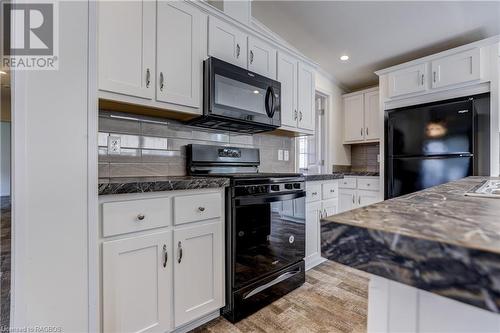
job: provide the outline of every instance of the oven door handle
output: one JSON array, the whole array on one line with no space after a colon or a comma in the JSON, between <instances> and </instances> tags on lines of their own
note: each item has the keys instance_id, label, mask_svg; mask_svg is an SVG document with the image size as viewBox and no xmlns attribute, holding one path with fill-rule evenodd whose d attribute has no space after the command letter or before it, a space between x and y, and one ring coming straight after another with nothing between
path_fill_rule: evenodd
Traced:
<instances>
[{"instance_id":1,"label":"oven door handle","mask_svg":"<svg viewBox=\"0 0 500 333\"><path fill-rule=\"evenodd\" d=\"M242 206L258 204L262 204L275 202L282 201L287 201L307 196L305 191L300 191L302 192L298 192L287 194L274 195L262 196L254 196L238 197L235 201L236 206Z\"/></svg>"},{"instance_id":2,"label":"oven door handle","mask_svg":"<svg viewBox=\"0 0 500 333\"><path fill-rule=\"evenodd\" d=\"M296 275L297 274L301 273L301 268L298 269L298 270L287 272L281 275L267 283L260 286L252 290L244 295L243 298L244 300L249 298L263 291L264 290L269 288Z\"/></svg>"}]
</instances>

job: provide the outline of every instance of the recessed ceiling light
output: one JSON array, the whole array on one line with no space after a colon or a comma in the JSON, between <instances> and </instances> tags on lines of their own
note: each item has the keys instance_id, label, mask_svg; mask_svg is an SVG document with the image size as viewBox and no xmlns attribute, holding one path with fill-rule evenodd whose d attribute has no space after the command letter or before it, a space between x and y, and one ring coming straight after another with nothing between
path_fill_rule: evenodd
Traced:
<instances>
[{"instance_id":1,"label":"recessed ceiling light","mask_svg":"<svg viewBox=\"0 0 500 333\"><path fill-rule=\"evenodd\" d=\"M349 56L347 55L342 55L340 58L340 60L345 61L349 60Z\"/></svg>"},{"instance_id":2,"label":"recessed ceiling light","mask_svg":"<svg viewBox=\"0 0 500 333\"><path fill-rule=\"evenodd\" d=\"M259 91L258 90L254 90L253 93L255 94L259 94Z\"/></svg>"}]
</instances>

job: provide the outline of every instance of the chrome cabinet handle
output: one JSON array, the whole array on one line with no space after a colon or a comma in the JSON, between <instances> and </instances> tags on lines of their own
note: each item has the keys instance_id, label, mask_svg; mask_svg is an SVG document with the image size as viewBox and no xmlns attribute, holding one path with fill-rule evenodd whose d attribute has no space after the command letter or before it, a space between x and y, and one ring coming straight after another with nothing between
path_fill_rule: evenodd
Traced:
<instances>
[{"instance_id":1,"label":"chrome cabinet handle","mask_svg":"<svg viewBox=\"0 0 500 333\"><path fill-rule=\"evenodd\" d=\"M437 72L435 71L433 71L433 82L436 83Z\"/></svg>"},{"instance_id":2,"label":"chrome cabinet handle","mask_svg":"<svg viewBox=\"0 0 500 333\"><path fill-rule=\"evenodd\" d=\"M355 197L353 193L352 196L352 203L355 204Z\"/></svg>"},{"instance_id":3,"label":"chrome cabinet handle","mask_svg":"<svg viewBox=\"0 0 500 333\"><path fill-rule=\"evenodd\" d=\"M366 127L365 131L367 136L368 136L369 132L368 127Z\"/></svg>"},{"instance_id":4,"label":"chrome cabinet handle","mask_svg":"<svg viewBox=\"0 0 500 333\"><path fill-rule=\"evenodd\" d=\"M137 216L137 220L142 221L145 219L145 215L143 214L138 214Z\"/></svg>"},{"instance_id":5,"label":"chrome cabinet handle","mask_svg":"<svg viewBox=\"0 0 500 333\"><path fill-rule=\"evenodd\" d=\"M299 111L299 121L302 121L303 117L302 111Z\"/></svg>"},{"instance_id":6,"label":"chrome cabinet handle","mask_svg":"<svg viewBox=\"0 0 500 333\"><path fill-rule=\"evenodd\" d=\"M324 209L324 217L326 218L328 215L328 213L326 209Z\"/></svg>"},{"instance_id":7,"label":"chrome cabinet handle","mask_svg":"<svg viewBox=\"0 0 500 333\"><path fill-rule=\"evenodd\" d=\"M252 50L250 52L250 64L252 64L254 59L254 54Z\"/></svg>"},{"instance_id":8,"label":"chrome cabinet handle","mask_svg":"<svg viewBox=\"0 0 500 333\"><path fill-rule=\"evenodd\" d=\"M149 88L151 82L150 79L151 77L150 70L151 69L147 68L146 73L146 88Z\"/></svg>"},{"instance_id":9,"label":"chrome cabinet handle","mask_svg":"<svg viewBox=\"0 0 500 333\"><path fill-rule=\"evenodd\" d=\"M361 136L363 136L363 128L361 128L360 131Z\"/></svg>"},{"instance_id":10,"label":"chrome cabinet handle","mask_svg":"<svg viewBox=\"0 0 500 333\"><path fill-rule=\"evenodd\" d=\"M358 197L358 204L360 204L361 197Z\"/></svg>"},{"instance_id":11,"label":"chrome cabinet handle","mask_svg":"<svg viewBox=\"0 0 500 333\"><path fill-rule=\"evenodd\" d=\"M205 207L198 207L198 210L201 212L205 211Z\"/></svg>"},{"instance_id":12,"label":"chrome cabinet handle","mask_svg":"<svg viewBox=\"0 0 500 333\"><path fill-rule=\"evenodd\" d=\"M318 194L318 192L313 192L311 193L313 197L314 196Z\"/></svg>"},{"instance_id":13,"label":"chrome cabinet handle","mask_svg":"<svg viewBox=\"0 0 500 333\"><path fill-rule=\"evenodd\" d=\"M236 57L239 58L240 54L240 46L238 43L236 46Z\"/></svg>"},{"instance_id":14,"label":"chrome cabinet handle","mask_svg":"<svg viewBox=\"0 0 500 333\"><path fill-rule=\"evenodd\" d=\"M183 251L181 241L179 241L178 244L178 260L177 260L179 264L181 263L183 255Z\"/></svg>"},{"instance_id":15,"label":"chrome cabinet handle","mask_svg":"<svg viewBox=\"0 0 500 333\"><path fill-rule=\"evenodd\" d=\"M294 120L297 120L298 119L298 115L297 110L294 110Z\"/></svg>"},{"instance_id":16,"label":"chrome cabinet handle","mask_svg":"<svg viewBox=\"0 0 500 333\"><path fill-rule=\"evenodd\" d=\"M167 247L166 245L163 245L164 258L163 267L165 268L167 264L168 260L168 256Z\"/></svg>"},{"instance_id":17,"label":"chrome cabinet handle","mask_svg":"<svg viewBox=\"0 0 500 333\"><path fill-rule=\"evenodd\" d=\"M164 85L164 76L162 72L160 72L160 91L163 91Z\"/></svg>"},{"instance_id":18,"label":"chrome cabinet handle","mask_svg":"<svg viewBox=\"0 0 500 333\"><path fill-rule=\"evenodd\" d=\"M330 189L330 193L334 193L336 191L334 189Z\"/></svg>"},{"instance_id":19,"label":"chrome cabinet handle","mask_svg":"<svg viewBox=\"0 0 500 333\"><path fill-rule=\"evenodd\" d=\"M423 87L424 83L424 74L422 74L421 77L421 84Z\"/></svg>"}]
</instances>

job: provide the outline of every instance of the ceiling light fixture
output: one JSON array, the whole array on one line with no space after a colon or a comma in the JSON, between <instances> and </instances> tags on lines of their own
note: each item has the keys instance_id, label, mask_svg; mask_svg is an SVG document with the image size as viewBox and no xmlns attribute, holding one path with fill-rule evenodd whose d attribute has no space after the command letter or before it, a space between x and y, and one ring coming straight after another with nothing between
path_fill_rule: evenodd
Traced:
<instances>
[{"instance_id":1,"label":"ceiling light fixture","mask_svg":"<svg viewBox=\"0 0 500 333\"><path fill-rule=\"evenodd\" d=\"M345 55L342 55L340 58L340 60L345 61L349 60L349 56Z\"/></svg>"},{"instance_id":2,"label":"ceiling light fixture","mask_svg":"<svg viewBox=\"0 0 500 333\"><path fill-rule=\"evenodd\" d=\"M259 91L258 90L254 90L253 93L255 94L259 94Z\"/></svg>"}]
</instances>

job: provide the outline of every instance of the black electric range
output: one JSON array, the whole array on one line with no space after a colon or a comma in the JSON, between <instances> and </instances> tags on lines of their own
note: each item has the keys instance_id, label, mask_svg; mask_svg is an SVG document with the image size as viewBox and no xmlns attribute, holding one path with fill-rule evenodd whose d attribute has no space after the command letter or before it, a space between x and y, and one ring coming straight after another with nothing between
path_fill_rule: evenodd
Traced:
<instances>
[{"instance_id":1,"label":"black electric range","mask_svg":"<svg viewBox=\"0 0 500 333\"><path fill-rule=\"evenodd\" d=\"M281 297L305 282L304 257L305 253L305 178L299 173L259 173L260 158L259 149L197 145L188 145L187 150L187 168L190 175L229 177L231 181L226 191L226 304L221 313L232 322L236 322Z\"/></svg>"}]
</instances>

